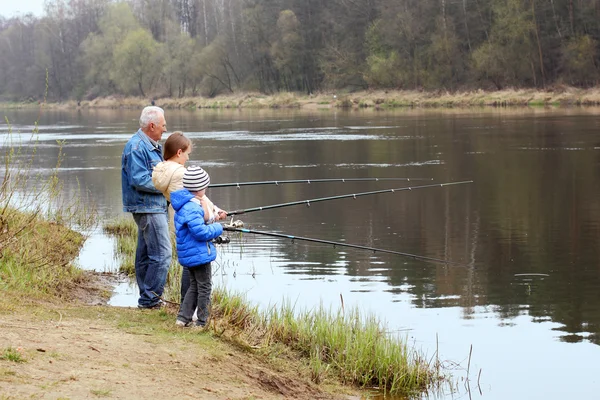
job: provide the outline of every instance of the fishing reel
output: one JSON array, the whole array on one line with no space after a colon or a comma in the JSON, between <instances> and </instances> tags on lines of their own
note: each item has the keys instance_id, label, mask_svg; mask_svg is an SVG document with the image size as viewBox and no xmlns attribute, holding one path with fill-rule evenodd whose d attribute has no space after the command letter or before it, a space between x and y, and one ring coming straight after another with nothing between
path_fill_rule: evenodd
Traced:
<instances>
[{"instance_id":1,"label":"fishing reel","mask_svg":"<svg viewBox=\"0 0 600 400\"><path fill-rule=\"evenodd\" d=\"M242 221L238 220L234 221L232 217L232 219L230 223L223 223L222 225L224 229L224 230L228 230L228 227L230 230L234 230L237 228L242 228L244 225ZM230 243L230 238L227 236L220 236L214 239L213 238L213 243L216 244L226 244Z\"/></svg>"},{"instance_id":2,"label":"fishing reel","mask_svg":"<svg viewBox=\"0 0 600 400\"><path fill-rule=\"evenodd\" d=\"M234 221L232 217L232 220L228 223L224 223L222 224L224 229L231 228L229 229L242 228L244 225L243 221L239 220Z\"/></svg>"},{"instance_id":3,"label":"fishing reel","mask_svg":"<svg viewBox=\"0 0 600 400\"><path fill-rule=\"evenodd\" d=\"M227 236L218 236L217 238L213 239L213 243L216 244L226 244L230 243L230 238Z\"/></svg>"}]
</instances>

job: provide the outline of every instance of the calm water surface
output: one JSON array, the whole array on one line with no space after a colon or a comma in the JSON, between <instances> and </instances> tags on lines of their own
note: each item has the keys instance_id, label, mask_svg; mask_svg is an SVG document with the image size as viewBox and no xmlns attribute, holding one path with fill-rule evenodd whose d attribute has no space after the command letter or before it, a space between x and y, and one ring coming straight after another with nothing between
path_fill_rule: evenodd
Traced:
<instances>
[{"instance_id":1,"label":"calm water surface","mask_svg":"<svg viewBox=\"0 0 600 400\"><path fill-rule=\"evenodd\" d=\"M432 356L437 349L457 379L470 378L470 394L460 381L458 391L431 395L437 399L463 398L500 399L586 399L596 397L599 389L600 327L600 110L590 108L561 110L530 109L453 111L401 110L390 112L358 111L166 111L169 130L183 130L195 143L191 159L207 169L213 183L293 179L378 177L433 178L436 183L473 179L472 185L415 190L257 212L240 217L251 228L381 248L456 261L466 266L445 266L393 255L258 236L232 237L232 243L222 249L215 265L215 282L246 294L248 299L263 306L289 299L303 309L323 304L337 308L340 301L377 314L415 346ZM87 187L105 218L121 215L120 158L123 145L137 128L138 111L99 110L76 112L44 111L39 121L37 172L45 174L55 165L60 141L64 141L65 160L59 171L68 192L75 194L79 185ZM408 186L405 182L365 182L355 183L303 184L210 189L209 196L222 208L232 210L313 198ZM79 260L82 267L103 270L116 269L113 240L97 232L86 245ZM27 143L38 111L5 111L12 125L12 140ZM116 305L136 305L135 288L124 282L111 302ZM467 375L469 352L472 345L470 371ZM411 182L411 187L428 182ZM5 123L0 132L9 131Z\"/></svg>"}]
</instances>

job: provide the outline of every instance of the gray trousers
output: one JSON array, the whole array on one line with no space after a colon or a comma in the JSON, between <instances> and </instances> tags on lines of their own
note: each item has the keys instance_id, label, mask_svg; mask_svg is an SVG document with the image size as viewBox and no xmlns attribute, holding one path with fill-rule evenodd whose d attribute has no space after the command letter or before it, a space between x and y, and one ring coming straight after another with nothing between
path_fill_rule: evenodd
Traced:
<instances>
[{"instance_id":1,"label":"gray trousers","mask_svg":"<svg viewBox=\"0 0 600 400\"><path fill-rule=\"evenodd\" d=\"M193 314L197 306L198 310L197 313L198 319L196 323L199 326L205 326L208 320L210 308L212 285L212 280L211 263L209 263L190 268L189 267L190 285L181 304L177 319L188 324L192 321Z\"/></svg>"}]
</instances>

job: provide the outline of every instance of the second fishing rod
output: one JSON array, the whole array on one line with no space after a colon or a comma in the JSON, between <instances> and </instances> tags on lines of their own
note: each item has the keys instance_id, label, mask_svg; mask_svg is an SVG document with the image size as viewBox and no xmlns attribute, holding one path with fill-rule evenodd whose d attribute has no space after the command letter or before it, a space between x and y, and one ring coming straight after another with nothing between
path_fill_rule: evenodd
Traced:
<instances>
[{"instance_id":1,"label":"second fishing rod","mask_svg":"<svg viewBox=\"0 0 600 400\"><path fill-rule=\"evenodd\" d=\"M235 187L240 190L242 186L251 186L274 185L278 186L284 184L301 184L324 183L329 183L338 182L342 183L353 182L372 182L395 181L405 181L409 182L414 181L433 181L433 178L380 178L375 177L371 178L333 178L305 179L283 180L258 181L250 182L240 182L224 183L210 184L208 188L216 188Z\"/></svg>"},{"instance_id":2,"label":"second fishing rod","mask_svg":"<svg viewBox=\"0 0 600 400\"><path fill-rule=\"evenodd\" d=\"M231 211L227 212L228 216L242 215L243 214L271 209L280 208L304 204L304 205L309 206L313 203L348 198L355 198L365 196L387 193L393 193L405 191L410 191L430 188L434 188L465 184L471 183L474 181L471 180L467 181L462 181L425 185L388 189L358 193L333 196L297 201L264 206L250 208Z\"/></svg>"}]
</instances>

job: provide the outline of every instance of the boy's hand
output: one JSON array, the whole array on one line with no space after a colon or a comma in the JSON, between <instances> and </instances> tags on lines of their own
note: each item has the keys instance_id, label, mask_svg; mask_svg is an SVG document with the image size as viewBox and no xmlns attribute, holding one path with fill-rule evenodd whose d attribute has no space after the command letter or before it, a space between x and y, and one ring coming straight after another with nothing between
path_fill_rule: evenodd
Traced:
<instances>
[{"instance_id":1,"label":"boy's hand","mask_svg":"<svg viewBox=\"0 0 600 400\"><path fill-rule=\"evenodd\" d=\"M228 215L226 211L222 210L219 210L216 217L216 220L222 220L226 219L227 215Z\"/></svg>"}]
</instances>

